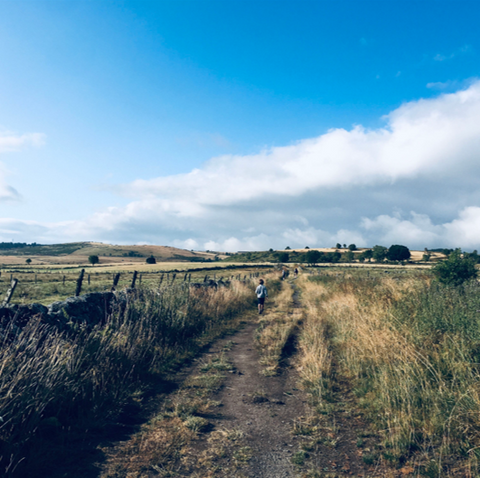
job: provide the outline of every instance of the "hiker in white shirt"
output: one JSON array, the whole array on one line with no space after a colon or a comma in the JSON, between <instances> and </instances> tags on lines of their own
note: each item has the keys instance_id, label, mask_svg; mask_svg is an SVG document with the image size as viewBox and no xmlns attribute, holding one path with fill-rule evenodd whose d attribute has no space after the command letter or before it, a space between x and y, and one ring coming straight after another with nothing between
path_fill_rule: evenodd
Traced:
<instances>
[{"instance_id":1,"label":"hiker in white shirt","mask_svg":"<svg viewBox=\"0 0 480 478\"><path fill-rule=\"evenodd\" d=\"M259 284L256 289L255 292L257 296L258 302L258 308L259 314L262 314L264 310L264 306L265 300L268 296L267 288L265 287L263 279L259 279Z\"/></svg>"}]
</instances>

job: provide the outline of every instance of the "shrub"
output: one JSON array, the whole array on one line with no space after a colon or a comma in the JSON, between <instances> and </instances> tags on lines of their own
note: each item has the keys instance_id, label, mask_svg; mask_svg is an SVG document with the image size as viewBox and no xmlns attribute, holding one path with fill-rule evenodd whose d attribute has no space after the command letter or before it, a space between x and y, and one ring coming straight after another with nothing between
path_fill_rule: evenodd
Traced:
<instances>
[{"instance_id":1,"label":"shrub","mask_svg":"<svg viewBox=\"0 0 480 478\"><path fill-rule=\"evenodd\" d=\"M289 254L285 252L283 252L278 254L278 262L283 263L284 263L288 262L289 258Z\"/></svg>"},{"instance_id":2,"label":"shrub","mask_svg":"<svg viewBox=\"0 0 480 478\"><path fill-rule=\"evenodd\" d=\"M405 246L401 245L391 245L386 254L387 259L393 261L399 261L408 260L411 256L409 249Z\"/></svg>"},{"instance_id":3,"label":"shrub","mask_svg":"<svg viewBox=\"0 0 480 478\"><path fill-rule=\"evenodd\" d=\"M462 257L460 249L458 249L451 253L445 261L438 263L433 269L433 273L440 282L446 285L453 286L458 286L469 280L477 276L477 271L475 265L475 261L467 257Z\"/></svg>"},{"instance_id":4,"label":"shrub","mask_svg":"<svg viewBox=\"0 0 480 478\"><path fill-rule=\"evenodd\" d=\"M321 255L320 251L314 250L309 250L306 255L306 261L311 264L314 264L318 262L321 256Z\"/></svg>"},{"instance_id":5,"label":"shrub","mask_svg":"<svg viewBox=\"0 0 480 478\"><path fill-rule=\"evenodd\" d=\"M154 256L152 255L146 259L146 263L149 264L156 264L156 260Z\"/></svg>"},{"instance_id":6,"label":"shrub","mask_svg":"<svg viewBox=\"0 0 480 478\"><path fill-rule=\"evenodd\" d=\"M99 263L99 257L96 255L90 255L88 258L88 260L93 266L98 263Z\"/></svg>"},{"instance_id":7,"label":"shrub","mask_svg":"<svg viewBox=\"0 0 480 478\"><path fill-rule=\"evenodd\" d=\"M383 246L377 245L373 247L373 258L374 258L376 262L382 262L385 260L387 253L387 248Z\"/></svg>"}]
</instances>

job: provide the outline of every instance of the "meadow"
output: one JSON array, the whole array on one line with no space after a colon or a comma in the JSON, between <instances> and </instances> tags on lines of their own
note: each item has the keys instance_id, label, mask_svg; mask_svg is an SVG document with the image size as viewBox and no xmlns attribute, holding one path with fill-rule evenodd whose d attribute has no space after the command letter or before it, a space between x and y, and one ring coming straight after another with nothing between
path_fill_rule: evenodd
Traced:
<instances>
[{"instance_id":1,"label":"meadow","mask_svg":"<svg viewBox=\"0 0 480 478\"><path fill-rule=\"evenodd\" d=\"M251 281L236 280L227 288L214 289L210 288L192 289L180 283L165 282L151 289L146 281L134 291L119 293L123 298L103 323L93 327L79 324L62 331L33 318L22 330L4 323L0 347L0 406L1 414L0 437L0 467L4 476L53 476L58 466L83 455L81 443L86 439L99 439L128 407L140 409L146 406L151 396L163 392L170 375L214 338L235 328L235 321L245 309L254 306Z\"/></svg>"},{"instance_id":2,"label":"meadow","mask_svg":"<svg viewBox=\"0 0 480 478\"><path fill-rule=\"evenodd\" d=\"M36 266L16 265L0 269L0 298L4 297L10 286L12 278L18 279L18 284L11 300L11 304L27 304L35 302L47 305L53 302L65 299L75 294L76 284L80 271L85 268L84 280L82 286L82 293L107 291L111 289L115 275L120 272L120 278L117 289L131 287L134 271L138 272L136 284L151 288L157 288L161 283L182 282L203 282L206 276L211 279L231 279L240 275L243 278L261 269L262 265L250 264L237 264L233 265L226 263L168 262L149 265L144 260L140 263L130 262L82 266L74 264L50 266Z\"/></svg>"},{"instance_id":3,"label":"meadow","mask_svg":"<svg viewBox=\"0 0 480 478\"><path fill-rule=\"evenodd\" d=\"M127 300L102 323L90 328L79 325L62 332L34 319L20 332L3 328L0 350L1 379L0 384L0 463L7 476L48 476L49 462L43 458L47 447L57 450L59 458L75 454L70 443L92 431L99 434L129 406L143 407L157 387L216 337L236 329L246 310L255 310L253 290L258 272L267 275L275 306L268 308L268 314L259 317L254 339L261 356L258 373L270 378L281 373L286 348L291 347L302 388L309 398L310 414L296 422L291 433L310 437L305 450L312 450L320 443L337 446L335 418L339 409L353 417L363 417L367 425L358 433L356 446L365 464L414 476L450 476L475 477L480 475L480 314L480 287L475 279L455 288L440 284L427 268L372 266L300 267L300 277L281 283L277 273L249 263L238 269L216 269L224 264L183 263L134 264L86 268L84 292L110 290L115 272L123 274L117 292ZM14 302L28 303L34 301L46 304L72 295L80 268L71 266L57 268L26 268L2 269L0 293L9 285L11 273L20 281ZM203 282L205 278L233 279L229 287L192 289L187 282ZM136 290L127 293L135 269L139 271ZM308 477L324 476L313 471Z\"/></svg>"},{"instance_id":4,"label":"meadow","mask_svg":"<svg viewBox=\"0 0 480 478\"><path fill-rule=\"evenodd\" d=\"M301 277L302 298L306 315L300 339L299 367L304 387L309 393L316 416L327 415L339 404L339 390L346 388L353 392L355 405L351 415L365 415L372 427L358 438L357 446L361 449L369 433L378 436L377 444L363 453L364 461L372 463L383 463L416 476L478 476L480 472L480 425L478 419L480 412L480 288L476 280L459 287L446 287L433 280L433 276L425 272L378 274L356 271L344 274L327 274Z\"/></svg>"}]
</instances>

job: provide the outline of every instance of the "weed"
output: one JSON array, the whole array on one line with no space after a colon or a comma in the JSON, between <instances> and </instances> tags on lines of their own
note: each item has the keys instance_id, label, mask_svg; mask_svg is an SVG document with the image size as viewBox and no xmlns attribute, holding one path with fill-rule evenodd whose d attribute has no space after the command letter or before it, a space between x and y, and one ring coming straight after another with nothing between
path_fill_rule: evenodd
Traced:
<instances>
[{"instance_id":1,"label":"weed","mask_svg":"<svg viewBox=\"0 0 480 478\"><path fill-rule=\"evenodd\" d=\"M297 452L291 457L291 462L296 465L302 466L305 462L309 455L308 454L305 450L301 450Z\"/></svg>"}]
</instances>

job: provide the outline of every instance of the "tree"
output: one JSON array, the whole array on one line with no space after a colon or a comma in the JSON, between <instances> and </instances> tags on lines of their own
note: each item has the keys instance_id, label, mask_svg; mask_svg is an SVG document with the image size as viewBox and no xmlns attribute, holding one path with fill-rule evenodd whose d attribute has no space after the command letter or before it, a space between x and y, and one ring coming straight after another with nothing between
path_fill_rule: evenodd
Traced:
<instances>
[{"instance_id":1,"label":"tree","mask_svg":"<svg viewBox=\"0 0 480 478\"><path fill-rule=\"evenodd\" d=\"M431 256L429 253L424 253L422 257L422 259L424 262L428 262L430 260Z\"/></svg>"},{"instance_id":2,"label":"tree","mask_svg":"<svg viewBox=\"0 0 480 478\"><path fill-rule=\"evenodd\" d=\"M392 245L388 250L386 256L388 260L395 261L401 261L408 260L411 256L409 249L405 246L401 245Z\"/></svg>"},{"instance_id":3,"label":"tree","mask_svg":"<svg viewBox=\"0 0 480 478\"><path fill-rule=\"evenodd\" d=\"M331 254L331 262L334 263L338 263L340 260L342 256L342 254L340 252L336 251L332 253Z\"/></svg>"},{"instance_id":4,"label":"tree","mask_svg":"<svg viewBox=\"0 0 480 478\"><path fill-rule=\"evenodd\" d=\"M464 282L477 276L477 272L474 261L469 258L462 257L460 249L456 249L454 252L450 253L447 259L437 264L432 270L437 279L443 284L451 286L458 286L464 283Z\"/></svg>"},{"instance_id":5,"label":"tree","mask_svg":"<svg viewBox=\"0 0 480 478\"><path fill-rule=\"evenodd\" d=\"M269 252L274 252L273 248L271 248L270 247Z\"/></svg>"},{"instance_id":6,"label":"tree","mask_svg":"<svg viewBox=\"0 0 480 478\"><path fill-rule=\"evenodd\" d=\"M94 265L99 263L99 257L96 255L91 255L88 257L88 261L94 266Z\"/></svg>"},{"instance_id":7,"label":"tree","mask_svg":"<svg viewBox=\"0 0 480 478\"><path fill-rule=\"evenodd\" d=\"M339 243L336 244L336 249L341 249L342 247L343 246Z\"/></svg>"},{"instance_id":8,"label":"tree","mask_svg":"<svg viewBox=\"0 0 480 478\"><path fill-rule=\"evenodd\" d=\"M147 257L146 262L148 264L156 264L156 260L154 256L152 255L149 257Z\"/></svg>"},{"instance_id":9,"label":"tree","mask_svg":"<svg viewBox=\"0 0 480 478\"><path fill-rule=\"evenodd\" d=\"M310 249L309 246L305 246L305 249Z\"/></svg>"},{"instance_id":10,"label":"tree","mask_svg":"<svg viewBox=\"0 0 480 478\"><path fill-rule=\"evenodd\" d=\"M286 252L282 252L278 254L278 262L283 263L287 263L289 259L289 254Z\"/></svg>"},{"instance_id":11,"label":"tree","mask_svg":"<svg viewBox=\"0 0 480 478\"><path fill-rule=\"evenodd\" d=\"M26 262L29 266L32 261L30 258L29 258L28 259L27 257Z\"/></svg>"},{"instance_id":12,"label":"tree","mask_svg":"<svg viewBox=\"0 0 480 478\"><path fill-rule=\"evenodd\" d=\"M312 265L317 263L322 255L320 251L314 250L309 250L306 255L306 261Z\"/></svg>"},{"instance_id":13,"label":"tree","mask_svg":"<svg viewBox=\"0 0 480 478\"><path fill-rule=\"evenodd\" d=\"M348 247L348 248L350 251L354 251L358 249L357 248L355 244L350 244Z\"/></svg>"},{"instance_id":14,"label":"tree","mask_svg":"<svg viewBox=\"0 0 480 478\"><path fill-rule=\"evenodd\" d=\"M284 249L287 250L291 250L290 246L288 246Z\"/></svg>"},{"instance_id":15,"label":"tree","mask_svg":"<svg viewBox=\"0 0 480 478\"><path fill-rule=\"evenodd\" d=\"M367 249L361 253L361 258L362 256L364 260L368 260L368 262L371 262L371 260L373 257L373 252L371 249Z\"/></svg>"},{"instance_id":16,"label":"tree","mask_svg":"<svg viewBox=\"0 0 480 478\"><path fill-rule=\"evenodd\" d=\"M344 255L345 257L345 262L353 262L354 260L354 255L353 251L349 249Z\"/></svg>"},{"instance_id":17,"label":"tree","mask_svg":"<svg viewBox=\"0 0 480 478\"><path fill-rule=\"evenodd\" d=\"M387 252L387 248L383 246L377 245L373 247L373 258L374 258L376 262L383 262L386 257Z\"/></svg>"}]
</instances>

